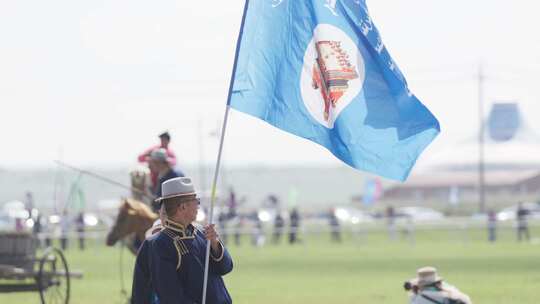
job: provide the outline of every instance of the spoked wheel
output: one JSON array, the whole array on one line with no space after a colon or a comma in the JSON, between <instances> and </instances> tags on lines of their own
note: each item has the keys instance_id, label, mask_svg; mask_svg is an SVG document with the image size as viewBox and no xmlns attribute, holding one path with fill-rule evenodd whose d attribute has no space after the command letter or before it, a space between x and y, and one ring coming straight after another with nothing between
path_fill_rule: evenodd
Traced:
<instances>
[{"instance_id":1,"label":"spoked wheel","mask_svg":"<svg viewBox=\"0 0 540 304\"><path fill-rule=\"evenodd\" d=\"M67 263L62 251L55 248L47 248L39 262L39 270L37 278L37 282L39 287L39 291L42 304L68 304L70 295L70 277Z\"/></svg>"}]
</instances>

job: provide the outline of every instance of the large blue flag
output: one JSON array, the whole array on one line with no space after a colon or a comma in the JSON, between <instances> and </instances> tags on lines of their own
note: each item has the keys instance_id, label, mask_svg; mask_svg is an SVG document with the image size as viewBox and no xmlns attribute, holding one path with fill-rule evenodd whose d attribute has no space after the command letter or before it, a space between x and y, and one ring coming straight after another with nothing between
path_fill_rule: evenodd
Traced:
<instances>
[{"instance_id":1,"label":"large blue flag","mask_svg":"<svg viewBox=\"0 0 540 304\"><path fill-rule=\"evenodd\" d=\"M440 131L438 121L429 111L408 89L406 81L382 42L378 31L371 20L364 0L253 0L246 3L228 103L231 107L259 118L279 128L317 143L325 147L341 160L353 167L397 180L405 180L419 155Z\"/></svg>"}]
</instances>

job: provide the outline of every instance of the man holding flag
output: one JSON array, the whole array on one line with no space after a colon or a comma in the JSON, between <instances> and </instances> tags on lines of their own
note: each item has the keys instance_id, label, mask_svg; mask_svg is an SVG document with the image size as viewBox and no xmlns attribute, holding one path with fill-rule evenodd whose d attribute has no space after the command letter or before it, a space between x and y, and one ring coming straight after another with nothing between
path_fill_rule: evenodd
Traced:
<instances>
[{"instance_id":1,"label":"man holding flag","mask_svg":"<svg viewBox=\"0 0 540 304\"><path fill-rule=\"evenodd\" d=\"M211 261L209 265L210 271L208 278L209 287L207 293L208 304L230 304L232 301L223 281L222 276L232 271L233 267L232 259L227 250L220 241L213 225L208 225L201 229L191 224L195 221L199 205L191 178L185 177L177 177L164 182L162 186L162 195L158 200L161 206L161 213L163 217L162 230L145 240L138 253L135 266L132 293L132 304L140 304L192 304L201 303L204 269L206 240L211 243Z\"/></svg>"},{"instance_id":2,"label":"man holding flag","mask_svg":"<svg viewBox=\"0 0 540 304\"><path fill-rule=\"evenodd\" d=\"M229 110L233 108L263 120L276 127L324 146L338 158L356 169L367 171L389 178L403 181L407 178L419 155L440 132L439 122L420 101L409 91L405 78L390 56L368 12L365 0L246 0L234 62L213 183L209 222L212 223L215 192ZM206 265L202 302L205 303L208 269ZM206 264L209 260L210 246L208 242Z\"/></svg>"}]
</instances>

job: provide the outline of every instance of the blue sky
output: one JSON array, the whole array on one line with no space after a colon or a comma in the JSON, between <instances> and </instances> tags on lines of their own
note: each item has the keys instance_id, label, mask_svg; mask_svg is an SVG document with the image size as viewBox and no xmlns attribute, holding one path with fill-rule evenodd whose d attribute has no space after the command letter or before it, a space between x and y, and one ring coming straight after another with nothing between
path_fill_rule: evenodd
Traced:
<instances>
[{"instance_id":1,"label":"blue sky","mask_svg":"<svg viewBox=\"0 0 540 304\"><path fill-rule=\"evenodd\" d=\"M195 164L201 159L212 164L217 154L217 139L209 135L221 124L243 1L164 1L117 0L109 1L26 0L0 2L0 132L0 167L54 166L53 159L60 158L77 165L114 166L134 164L138 153L157 141L156 134L168 128L173 136L173 147L178 154L180 163ZM537 17L540 5L537 1L465 0L444 1L422 0L367 0L371 15L389 51L408 80L410 89L440 120L442 132L423 157L445 149L461 139L474 135L478 124L476 75L479 63L483 63L486 76L484 90L486 114L492 101L518 101L532 129L540 130L540 121L534 121L539 111L538 75L540 71L540 21ZM224 163L238 165L263 164L275 165L308 164L340 165L339 161L323 148L274 128L253 118L233 111L226 136Z\"/></svg>"}]
</instances>

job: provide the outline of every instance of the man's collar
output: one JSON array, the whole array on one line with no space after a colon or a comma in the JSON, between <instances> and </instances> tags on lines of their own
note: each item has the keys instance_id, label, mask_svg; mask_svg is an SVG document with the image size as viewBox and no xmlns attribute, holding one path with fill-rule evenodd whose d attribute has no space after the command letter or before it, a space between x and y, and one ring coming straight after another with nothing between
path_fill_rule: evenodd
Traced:
<instances>
[{"instance_id":1,"label":"man's collar","mask_svg":"<svg viewBox=\"0 0 540 304\"><path fill-rule=\"evenodd\" d=\"M166 218L163 227L172 231L176 234L183 238L186 237L193 237L194 227L191 223L186 226L182 224L174 221L172 219Z\"/></svg>"}]
</instances>

